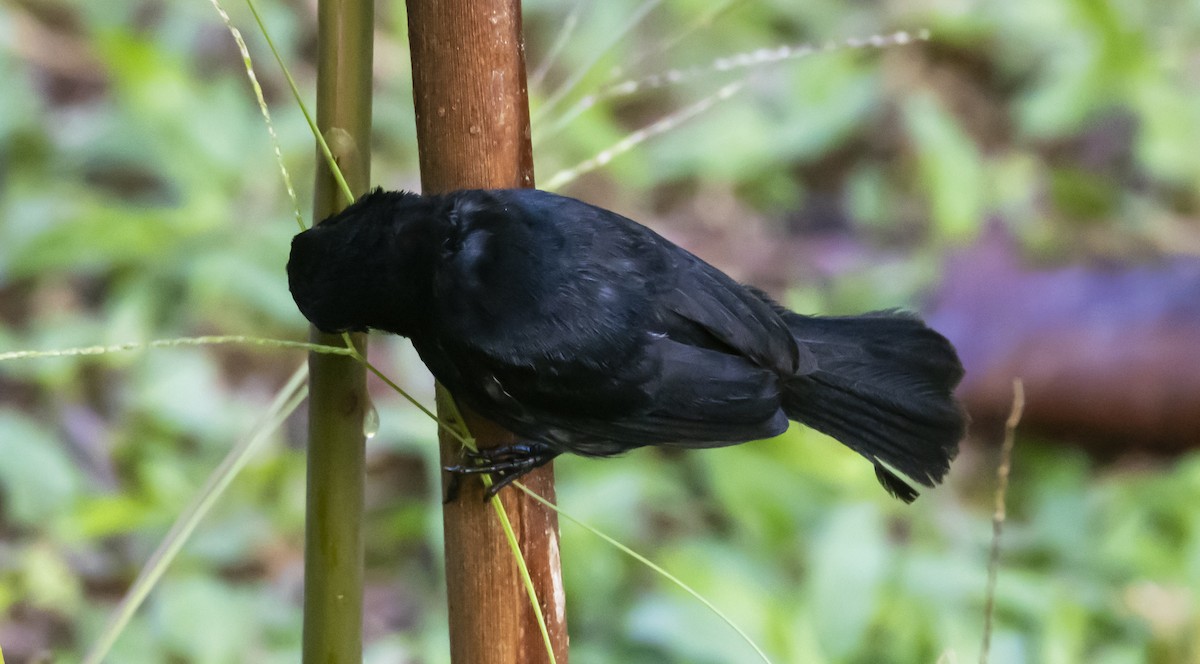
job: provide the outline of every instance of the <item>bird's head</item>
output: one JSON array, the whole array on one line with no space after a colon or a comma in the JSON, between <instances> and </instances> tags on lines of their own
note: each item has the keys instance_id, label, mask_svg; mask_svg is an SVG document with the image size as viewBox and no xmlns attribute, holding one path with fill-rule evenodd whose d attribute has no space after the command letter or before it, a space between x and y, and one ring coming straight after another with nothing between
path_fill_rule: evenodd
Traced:
<instances>
[{"instance_id":1,"label":"bird's head","mask_svg":"<svg viewBox=\"0 0 1200 664\"><path fill-rule=\"evenodd\" d=\"M406 192L390 192L377 189L368 193L347 208L294 237L287 267L289 287L300 312L322 332L364 331L370 327L408 336L427 314L432 295L432 273L435 254L444 234L444 215L439 212L437 199Z\"/></svg>"}]
</instances>

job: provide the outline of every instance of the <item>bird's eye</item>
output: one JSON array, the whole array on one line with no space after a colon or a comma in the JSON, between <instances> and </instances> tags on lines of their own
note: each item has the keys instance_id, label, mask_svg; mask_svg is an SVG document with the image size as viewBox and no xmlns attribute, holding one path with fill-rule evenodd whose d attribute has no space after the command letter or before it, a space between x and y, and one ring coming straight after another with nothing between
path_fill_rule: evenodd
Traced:
<instances>
[{"instance_id":1,"label":"bird's eye","mask_svg":"<svg viewBox=\"0 0 1200 664\"><path fill-rule=\"evenodd\" d=\"M461 235L461 216L458 210L450 210L448 215L449 223L449 231L442 243L442 251L443 255L448 255L456 253L461 249L462 240Z\"/></svg>"},{"instance_id":2,"label":"bird's eye","mask_svg":"<svg viewBox=\"0 0 1200 664\"><path fill-rule=\"evenodd\" d=\"M461 238L457 233L452 232L442 241L442 252L444 256L446 256L457 253L461 248Z\"/></svg>"}]
</instances>

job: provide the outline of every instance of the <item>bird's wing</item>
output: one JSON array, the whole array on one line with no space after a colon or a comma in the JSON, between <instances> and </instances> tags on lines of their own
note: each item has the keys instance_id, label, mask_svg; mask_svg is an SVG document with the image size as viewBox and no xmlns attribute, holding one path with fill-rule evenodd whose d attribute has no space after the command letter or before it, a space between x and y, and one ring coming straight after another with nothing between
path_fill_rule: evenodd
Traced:
<instances>
[{"instance_id":1,"label":"bird's wing","mask_svg":"<svg viewBox=\"0 0 1200 664\"><path fill-rule=\"evenodd\" d=\"M712 266L644 226L618 214L575 200L532 190L465 192L456 203L449 247L440 266L437 291L449 333L472 338L474 344L491 355L519 362L521 354L570 357L598 351L612 355L612 347L627 343L632 331L642 329L664 333L682 342L740 355L783 376L811 372L817 363L811 353L799 345L775 308L757 292L741 285Z\"/></svg>"},{"instance_id":2,"label":"bird's wing","mask_svg":"<svg viewBox=\"0 0 1200 664\"><path fill-rule=\"evenodd\" d=\"M524 437L579 454L604 456L647 445L660 444L688 447L711 447L771 437L787 429L788 421L781 408L780 381L774 373L742 357L654 336L636 365L597 372L560 362L534 369L477 358L464 362L460 351L442 354L443 362L455 365L440 373L437 361L420 348L423 358L455 394L461 396L467 404Z\"/></svg>"},{"instance_id":3,"label":"bird's wing","mask_svg":"<svg viewBox=\"0 0 1200 664\"><path fill-rule=\"evenodd\" d=\"M669 287L661 287L657 290L655 302L666 332L673 338L685 342L739 354L782 376L810 373L816 369L816 359L808 350L798 343L779 314L758 292L742 286L723 273L690 253L671 245L674 260L681 265L669 273L675 278Z\"/></svg>"},{"instance_id":4,"label":"bird's wing","mask_svg":"<svg viewBox=\"0 0 1200 664\"><path fill-rule=\"evenodd\" d=\"M788 419L780 407L779 379L772 371L757 366L741 357L661 338L655 341L653 353L659 358L659 371L647 389L649 394L648 407L621 417L602 419L583 417L560 421L553 412L540 414L542 419L558 429L562 444L576 453L606 455L651 444L687 447L713 447L772 437L787 429Z\"/></svg>"},{"instance_id":5,"label":"bird's wing","mask_svg":"<svg viewBox=\"0 0 1200 664\"><path fill-rule=\"evenodd\" d=\"M478 409L523 434L518 418L584 434L583 428L634 445L680 441L694 445L753 439L778 433L787 423L778 412L778 376L791 376L812 362L770 305L711 266L630 219L584 203L539 192L484 192L457 203L453 231L437 275L436 353L415 334L412 339L437 377Z\"/></svg>"}]
</instances>

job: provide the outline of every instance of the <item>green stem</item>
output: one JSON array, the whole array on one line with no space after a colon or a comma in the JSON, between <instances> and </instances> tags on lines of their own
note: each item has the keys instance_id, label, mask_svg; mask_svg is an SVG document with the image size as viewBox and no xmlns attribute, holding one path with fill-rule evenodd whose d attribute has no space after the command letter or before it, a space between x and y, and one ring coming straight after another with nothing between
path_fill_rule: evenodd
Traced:
<instances>
[{"instance_id":1,"label":"green stem","mask_svg":"<svg viewBox=\"0 0 1200 664\"><path fill-rule=\"evenodd\" d=\"M351 357L310 354L310 391L304 601L303 658L304 663L355 663L362 662L363 518L365 471L364 417L369 406L364 365ZM316 119L313 129L324 168L317 169L313 211L314 222L336 213L369 186L374 4L366 0L318 0L318 60ZM339 337L312 330L313 340L324 345L336 345ZM366 334L354 334L351 341L358 356L364 355Z\"/></svg>"}]
</instances>

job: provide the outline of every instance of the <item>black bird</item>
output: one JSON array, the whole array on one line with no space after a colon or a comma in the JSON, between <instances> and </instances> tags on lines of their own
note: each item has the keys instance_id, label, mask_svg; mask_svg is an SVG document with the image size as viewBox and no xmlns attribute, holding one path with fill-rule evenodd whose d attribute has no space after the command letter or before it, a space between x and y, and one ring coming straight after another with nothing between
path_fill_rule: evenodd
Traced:
<instances>
[{"instance_id":1,"label":"black bird","mask_svg":"<svg viewBox=\"0 0 1200 664\"><path fill-rule=\"evenodd\" d=\"M932 486L944 478L964 431L965 416L951 393L963 372L951 343L912 314L884 310L851 317L814 317L794 313L632 220L577 200L537 190L466 190L430 196L376 189L339 213L294 238L287 268L291 293L304 316L324 332L382 330L408 337L434 376L461 402L516 434L523 444L480 451L469 465L451 467L452 472L492 472L496 489L564 452L607 457L643 446L716 447L776 436L795 420L833 437L871 461L884 488L907 503L918 496L913 484Z\"/></svg>"}]
</instances>

